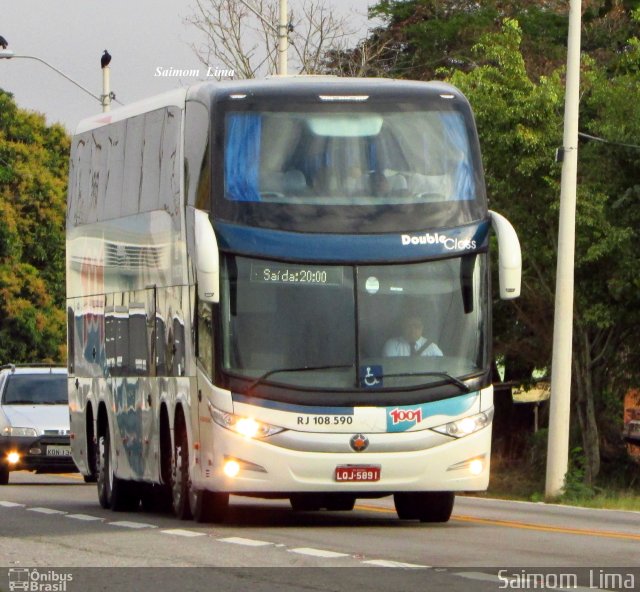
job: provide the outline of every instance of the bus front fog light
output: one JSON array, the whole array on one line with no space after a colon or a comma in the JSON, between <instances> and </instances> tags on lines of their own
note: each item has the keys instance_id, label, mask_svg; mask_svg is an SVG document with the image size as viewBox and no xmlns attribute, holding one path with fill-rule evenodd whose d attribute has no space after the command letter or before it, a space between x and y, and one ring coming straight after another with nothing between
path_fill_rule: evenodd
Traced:
<instances>
[{"instance_id":1,"label":"bus front fog light","mask_svg":"<svg viewBox=\"0 0 640 592\"><path fill-rule=\"evenodd\" d=\"M484 468L484 464L482 460L476 459L472 460L469 464L469 470L472 475L479 475L483 472Z\"/></svg>"},{"instance_id":2,"label":"bus front fog light","mask_svg":"<svg viewBox=\"0 0 640 592\"><path fill-rule=\"evenodd\" d=\"M232 478L237 476L240 470L240 466L238 462L234 460L229 460L225 462L223 472L224 470L225 475Z\"/></svg>"},{"instance_id":3,"label":"bus front fog light","mask_svg":"<svg viewBox=\"0 0 640 592\"><path fill-rule=\"evenodd\" d=\"M20 456L19 453L15 452L10 452L7 456L7 460L9 464L13 465L17 464L20 460Z\"/></svg>"}]
</instances>

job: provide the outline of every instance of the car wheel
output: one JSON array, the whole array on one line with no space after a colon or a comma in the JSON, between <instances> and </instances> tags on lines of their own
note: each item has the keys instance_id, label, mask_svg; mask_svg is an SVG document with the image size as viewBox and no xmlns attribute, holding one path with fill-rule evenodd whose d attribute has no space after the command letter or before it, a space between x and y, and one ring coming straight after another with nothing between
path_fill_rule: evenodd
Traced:
<instances>
[{"instance_id":1,"label":"car wheel","mask_svg":"<svg viewBox=\"0 0 640 592\"><path fill-rule=\"evenodd\" d=\"M188 442L186 430L183 430L179 437L179 441L177 441L174 448L171 491L174 514L181 520L187 520L192 517L189 500L189 469Z\"/></svg>"}]
</instances>

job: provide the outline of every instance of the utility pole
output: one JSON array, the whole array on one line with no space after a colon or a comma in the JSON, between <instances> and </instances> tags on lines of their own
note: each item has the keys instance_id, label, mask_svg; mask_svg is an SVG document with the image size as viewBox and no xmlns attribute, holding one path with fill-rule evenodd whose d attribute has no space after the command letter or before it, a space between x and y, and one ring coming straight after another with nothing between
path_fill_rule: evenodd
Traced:
<instances>
[{"instance_id":1,"label":"utility pole","mask_svg":"<svg viewBox=\"0 0 640 592\"><path fill-rule=\"evenodd\" d=\"M287 10L287 0L280 0L279 7L278 45L278 62L277 73L281 76L286 76L288 73L288 38L289 28Z\"/></svg>"},{"instance_id":2,"label":"utility pole","mask_svg":"<svg viewBox=\"0 0 640 592\"><path fill-rule=\"evenodd\" d=\"M277 35L278 42L277 49L277 60L276 67L277 75L285 77L288 73L288 48L289 44L288 33L292 31L292 28L288 21L288 9L287 0L279 0L279 23L278 28L269 22L254 8L244 0L239 0L244 6L252 12L269 28Z\"/></svg>"},{"instance_id":3,"label":"utility pole","mask_svg":"<svg viewBox=\"0 0 640 592\"><path fill-rule=\"evenodd\" d=\"M562 166L558 248L551 384L551 395L545 496L551 499L563 493L568 468L571 389L572 349L574 284L575 227L577 176L579 102L581 19L581 0L570 0L566 84Z\"/></svg>"}]
</instances>

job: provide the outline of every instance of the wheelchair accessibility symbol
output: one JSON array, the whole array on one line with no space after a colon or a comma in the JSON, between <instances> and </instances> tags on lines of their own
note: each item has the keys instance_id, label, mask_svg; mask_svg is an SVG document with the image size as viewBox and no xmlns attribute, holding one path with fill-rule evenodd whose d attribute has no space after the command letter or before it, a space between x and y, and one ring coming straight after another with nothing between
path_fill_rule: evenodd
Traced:
<instances>
[{"instance_id":1,"label":"wheelchair accessibility symbol","mask_svg":"<svg viewBox=\"0 0 640 592\"><path fill-rule=\"evenodd\" d=\"M362 366L360 369L360 385L364 388L379 388L383 386L383 371L382 366L371 365L373 366Z\"/></svg>"}]
</instances>

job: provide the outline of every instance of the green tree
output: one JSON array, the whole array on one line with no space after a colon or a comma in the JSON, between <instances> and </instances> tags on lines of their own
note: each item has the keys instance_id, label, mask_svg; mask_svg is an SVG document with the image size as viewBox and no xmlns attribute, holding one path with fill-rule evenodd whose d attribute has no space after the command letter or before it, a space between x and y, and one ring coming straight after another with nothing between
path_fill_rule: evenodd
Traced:
<instances>
[{"instance_id":1,"label":"green tree","mask_svg":"<svg viewBox=\"0 0 640 592\"><path fill-rule=\"evenodd\" d=\"M387 42L387 50L396 53L392 61L388 54L374 73L420 79L445 78L463 90L474 108L480 135L491 207L508 216L523 240L523 295L513 303L496 303L494 318L496 349L509 360L508 368L550 367L556 269L560 166L554 162L554 152L562 143L568 2L556 0L488 0L482 3L453 0L383 0L371 12L384 18L384 25L374 32L370 41ZM638 319L639 258L635 251L640 214L636 203L640 193L638 150L621 144L636 145L640 136L640 70L638 0L583 0L583 74L580 130L615 142L583 141L580 145L577 220L573 382L573 436L585 453L584 480L590 485L599 473L601 454L615 454L619 437L619 416L610 410L621 406L625 389L638 383L640 348L633 336Z\"/></svg>"},{"instance_id":2,"label":"green tree","mask_svg":"<svg viewBox=\"0 0 640 592\"><path fill-rule=\"evenodd\" d=\"M0 90L0 362L62 361L65 357L65 323L64 228L69 140L63 128L57 125L47 126L44 117L18 108L10 94Z\"/></svg>"},{"instance_id":3,"label":"green tree","mask_svg":"<svg viewBox=\"0 0 640 592\"><path fill-rule=\"evenodd\" d=\"M455 71L450 80L466 93L476 113L487 171L487 184L495 207L511 218L524 242L523 297L513 307L498 309L500 346L508 357L523 358L540 367L549 363L555 277L559 167L553 163L554 148L562 143L563 86L560 69L536 82L529 78L521 50L521 30L516 21L506 19L502 33L485 35L474 48L482 65L469 72ZM609 419L599 414L607 404L607 395L615 391L620 402L634 372L626 360L631 356L636 359L639 352L634 335L640 302L637 289L640 261L634 246L637 234L638 210L633 207L639 194L638 152L618 145L597 142L582 146L579 160L574 317L573 400L580 442L585 455L585 483L592 484L600 470L602 437L599 427ZM632 40L615 77L610 76L611 63L606 68L589 59L584 59L584 105L580 128L631 143L640 131L640 86L636 72L623 70L638 62L637 41Z\"/></svg>"}]
</instances>

